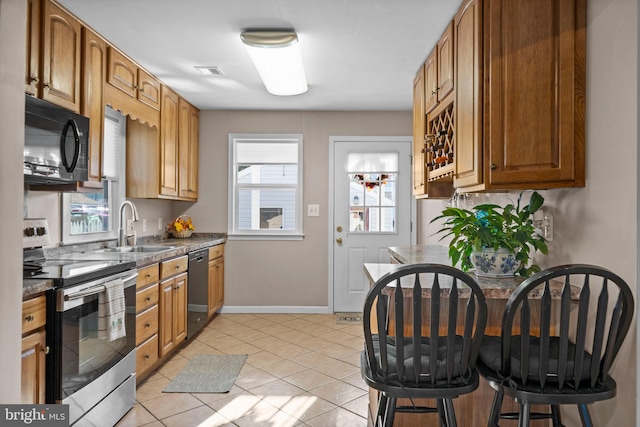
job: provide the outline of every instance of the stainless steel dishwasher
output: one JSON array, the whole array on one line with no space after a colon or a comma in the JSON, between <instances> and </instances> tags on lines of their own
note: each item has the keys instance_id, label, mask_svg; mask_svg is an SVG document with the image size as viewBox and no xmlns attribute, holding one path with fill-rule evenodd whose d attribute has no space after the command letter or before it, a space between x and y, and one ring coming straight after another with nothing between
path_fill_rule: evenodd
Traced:
<instances>
[{"instance_id":1,"label":"stainless steel dishwasher","mask_svg":"<svg viewBox=\"0 0 640 427\"><path fill-rule=\"evenodd\" d=\"M187 311L187 339L193 337L200 329L206 325L208 318L208 248L207 248L188 253L188 291L187 302L188 306Z\"/></svg>"}]
</instances>

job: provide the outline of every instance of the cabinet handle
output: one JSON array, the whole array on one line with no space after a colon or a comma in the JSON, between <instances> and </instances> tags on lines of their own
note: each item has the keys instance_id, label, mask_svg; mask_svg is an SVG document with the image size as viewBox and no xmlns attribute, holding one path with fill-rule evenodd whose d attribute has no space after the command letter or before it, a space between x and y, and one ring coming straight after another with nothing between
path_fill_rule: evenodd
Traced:
<instances>
[{"instance_id":1,"label":"cabinet handle","mask_svg":"<svg viewBox=\"0 0 640 427\"><path fill-rule=\"evenodd\" d=\"M148 302L152 299L148 296L148 297L145 298L145 301Z\"/></svg>"},{"instance_id":2,"label":"cabinet handle","mask_svg":"<svg viewBox=\"0 0 640 427\"><path fill-rule=\"evenodd\" d=\"M436 95L436 91L435 90L431 92L431 95Z\"/></svg>"},{"instance_id":3,"label":"cabinet handle","mask_svg":"<svg viewBox=\"0 0 640 427\"><path fill-rule=\"evenodd\" d=\"M33 315L30 314L25 317L25 321L30 322L34 320L34 319Z\"/></svg>"},{"instance_id":4,"label":"cabinet handle","mask_svg":"<svg viewBox=\"0 0 640 427\"><path fill-rule=\"evenodd\" d=\"M490 170L495 170L497 169L497 165L495 164L491 164L490 166Z\"/></svg>"},{"instance_id":5,"label":"cabinet handle","mask_svg":"<svg viewBox=\"0 0 640 427\"><path fill-rule=\"evenodd\" d=\"M145 354L144 357L145 359L149 359L150 358L150 354Z\"/></svg>"},{"instance_id":6,"label":"cabinet handle","mask_svg":"<svg viewBox=\"0 0 640 427\"><path fill-rule=\"evenodd\" d=\"M145 324L145 328L148 328L152 325L148 322L146 323Z\"/></svg>"},{"instance_id":7,"label":"cabinet handle","mask_svg":"<svg viewBox=\"0 0 640 427\"><path fill-rule=\"evenodd\" d=\"M175 268L176 270L180 269L180 265L176 265Z\"/></svg>"},{"instance_id":8,"label":"cabinet handle","mask_svg":"<svg viewBox=\"0 0 640 427\"><path fill-rule=\"evenodd\" d=\"M44 82L43 87L49 89L51 87L50 84L51 83L45 83Z\"/></svg>"},{"instance_id":9,"label":"cabinet handle","mask_svg":"<svg viewBox=\"0 0 640 427\"><path fill-rule=\"evenodd\" d=\"M29 81L32 82L38 83L39 82L39 78L36 76L30 76Z\"/></svg>"},{"instance_id":10,"label":"cabinet handle","mask_svg":"<svg viewBox=\"0 0 640 427\"><path fill-rule=\"evenodd\" d=\"M151 277L151 274L149 273L147 273L145 277L147 278L147 279Z\"/></svg>"},{"instance_id":11,"label":"cabinet handle","mask_svg":"<svg viewBox=\"0 0 640 427\"><path fill-rule=\"evenodd\" d=\"M140 90L139 91L143 93L144 93L144 88L142 87L138 89Z\"/></svg>"},{"instance_id":12,"label":"cabinet handle","mask_svg":"<svg viewBox=\"0 0 640 427\"><path fill-rule=\"evenodd\" d=\"M50 351L50 347L49 346L45 346L42 350L45 355L49 354Z\"/></svg>"}]
</instances>

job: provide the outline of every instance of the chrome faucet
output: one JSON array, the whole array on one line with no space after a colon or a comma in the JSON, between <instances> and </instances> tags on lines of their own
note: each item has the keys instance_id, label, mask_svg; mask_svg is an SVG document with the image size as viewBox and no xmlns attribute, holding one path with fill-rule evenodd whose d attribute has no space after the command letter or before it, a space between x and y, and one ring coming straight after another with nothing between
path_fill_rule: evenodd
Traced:
<instances>
[{"instance_id":1,"label":"chrome faucet","mask_svg":"<svg viewBox=\"0 0 640 427\"><path fill-rule=\"evenodd\" d=\"M129 205L131 209L132 213L132 220L135 222L139 220L137 209L131 201L126 200L120 205L119 224L119 228L117 246L126 246L127 242L126 221L124 221L124 214L125 206Z\"/></svg>"}]
</instances>

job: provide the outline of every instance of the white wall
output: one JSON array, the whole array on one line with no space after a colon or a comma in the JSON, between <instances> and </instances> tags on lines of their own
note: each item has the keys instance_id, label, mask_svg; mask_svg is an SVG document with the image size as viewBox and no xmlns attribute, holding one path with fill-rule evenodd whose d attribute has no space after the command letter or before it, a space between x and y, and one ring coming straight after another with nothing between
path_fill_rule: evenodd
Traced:
<instances>
[{"instance_id":1,"label":"white wall","mask_svg":"<svg viewBox=\"0 0 640 427\"><path fill-rule=\"evenodd\" d=\"M0 0L0 143L2 147L0 163L0 216L3 225L0 252L3 279L0 285L0 358L2 365L2 379L0 383L0 403L20 403L20 375L22 279L21 272L22 249L21 236L23 193L21 182L24 132L24 81L26 2L22 0Z\"/></svg>"},{"instance_id":2,"label":"white wall","mask_svg":"<svg viewBox=\"0 0 640 427\"><path fill-rule=\"evenodd\" d=\"M304 138L304 204L305 214L307 204L320 204L320 217L303 217L305 239L301 241L228 241L225 250L225 307L245 307L249 310L272 310L280 306L285 310L302 310L328 306L328 214L328 204L329 140L331 136L387 136L410 135L412 131L411 112L371 113L347 112L201 111L200 119L199 202L186 209L196 224L217 232L227 232L227 191L228 133L301 133Z\"/></svg>"}]
</instances>

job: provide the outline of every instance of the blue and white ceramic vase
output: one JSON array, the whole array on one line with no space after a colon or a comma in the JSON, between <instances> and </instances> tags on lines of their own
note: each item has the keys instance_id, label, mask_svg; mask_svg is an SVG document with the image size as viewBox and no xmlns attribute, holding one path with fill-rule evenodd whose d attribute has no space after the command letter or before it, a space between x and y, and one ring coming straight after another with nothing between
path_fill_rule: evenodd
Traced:
<instances>
[{"instance_id":1,"label":"blue and white ceramic vase","mask_svg":"<svg viewBox=\"0 0 640 427\"><path fill-rule=\"evenodd\" d=\"M516 259L515 253L510 253L508 249L502 248L495 250L492 248L484 248L480 251L474 251L471 256L471 262L473 265L476 276L495 277L513 277L520 266L520 261Z\"/></svg>"}]
</instances>

